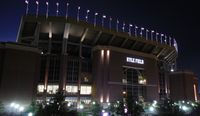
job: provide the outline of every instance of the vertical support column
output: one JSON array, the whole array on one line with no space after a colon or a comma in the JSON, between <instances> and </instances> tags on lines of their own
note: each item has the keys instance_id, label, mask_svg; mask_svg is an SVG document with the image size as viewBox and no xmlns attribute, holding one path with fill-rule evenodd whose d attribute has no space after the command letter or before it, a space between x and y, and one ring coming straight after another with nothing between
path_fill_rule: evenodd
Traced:
<instances>
[{"instance_id":1,"label":"vertical support column","mask_svg":"<svg viewBox=\"0 0 200 116\"><path fill-rule=\"evenodd\" d=\"M105 85L104 86L108 89L104 89L106 90L106 102L109 103L110 101L110 92L108 82L109 82L110 72L109 74L110 68L110 50L106 50L106 72L105 81Z\"/></svg>"},{"instance_id":2,"label":"vertical support column","mask_svg":"<svg viewBox=\"0 0 200 116\"><path fill-rule=\"evenodd\" d=\"M34 37L33 45L36 46L38 46L39 41L39 37L41 24L42 23L38 22L36 28L35 32Z\"/></svg>"},{"instance_id":3,"label":"vertical support column","mask_svg":"<svg viewBox=\"0 0 200 116\"><path fill-rule=\"evenodd\" d=\"M22 32L24 25L25 21L24 23L24 18L25 18L24 16L21 20L18 33L16 42L21 43L22 36Z\"/></svg>"},{"instance_id":4,"label":"vertical support column","mask_svg":"<svg viewBox=\"0 0 200 116\"><path fill-rule=\"evenodd\" d=\"M49 37L48 46L48 50L46 56L47 56L46 59L45 75L45 80L44 85L45 93L47 90L48 81L49 73L49 69L50 61L51 47L52 31L52 24L53 23L49 22Z\"/></svg>"},{"instance_id":5,"label":"vertical support column","mask_svg":"<svg viewBox=\"0 0 200 116\"><path fill-rule=\"evenodd\" d=\"M78 106L79 108L80 102L80 97L81 83L81 79L82 65L82 42L80 42L79 47L79 69L78 82L78 96L77 100Z\"/></svg>"},{"instance_id":6,"label":"vertical support column","mask_svg":"<svg viewBox=\"0 0 200 116\"><path fill-rule=\"evenodd\" d=\"M66 22L63 36L62 49L62 51L60 59L60 75L59 82L60 80L59 85L59 91L63 91L65 93L66 86L67 70L67 62L68 58L67 53L67 46L69 34L70 24L67 24Z\"/></svg>"}]
</instances>

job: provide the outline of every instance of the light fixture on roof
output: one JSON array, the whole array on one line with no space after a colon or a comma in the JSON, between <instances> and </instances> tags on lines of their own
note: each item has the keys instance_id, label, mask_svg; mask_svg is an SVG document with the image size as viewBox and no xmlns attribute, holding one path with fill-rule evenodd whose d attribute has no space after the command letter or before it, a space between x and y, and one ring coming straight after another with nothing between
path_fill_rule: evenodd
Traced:
<instances>
[{"instance_id":1,"label":"light fixture on roof","mask_svg":"<svg viewBox=\"0 0 200 116\"><path fill-rule=\"evenodd\" d=\"M131 37L132 33L131 32L133 31L131 30L133 26L132 24L129 24L129 34Z\"/></svg>"},{"instance_id":2,"label":"light fixture on roof","mask_svg":"<svg viewBox=\"0 0 200 116\"><path fill-rule=\"evenodd\" d=\"M67 20L69 13L68 15L69 9L69 3L67 3L66 6L67 6L66 9L66 18Z\"/></svg>"},{"instance_id":3,"label":"light fixture on roof","mask_svg":"<svg viewBox=\"0 0 200 116\"><path fill-rule=\"evenodd\" d=\"M98 14L97 11L94 15L94 26L96 26L96 19Z\"/></svg>"},{"instance_id":4,"label":"light fixture on roof","mask_svg":"<svg viewBox=\"0 0 200 116\"><path fill-rule=\"evenodd\" d=\"M59 10L59 3L57 1L56 6L57 10L56 11L56 16L58 16Z\"/></svg>"},{"instance_id":5,"label":"light fixture on roof","mask_svg":"<svg viewBox=\"0 0 200 116\"><path fill-rule=\"evenodd\" d=\"M39 9L39 1L36 1L36 17L38 17Z\"/></svg>"},{"instance_id":6,"label":"light fixture on roof","mask_svg":"<svg viewBox=\"0 0 200 116\"><path fill-rule=\"evenodd\" d=\"M77 11L77 21L79 21L79 18L80 6L78 6Z\"/></svg>"},{"instance_id":7,"label":"light fixture on roof","mask_svg":"<svg viewBox=\"0 0 200 116\"><path fill-rule=\"evenodd\" d=\"M156 31L152 30L151 30L151 39L153 42L153 33Z\"/></svg>"},{"instance_id":8,"label":"light fixture on roof","mask_svg":"<svg viewBox=\"0 0 200 116\"><path fill-rule=\"evenodd\" d=\"M29 6L29 1L27 0L25 0L26 8L26 16L28 14Z\"/></svg>"},{"instance_id":9,"label":"light fixture on roof","mask_svg":"<svg viewBox=\"0 0 200 116\"><path fill-rule=\"evenodd\" d=\"M102 15L102 28L104 25L104 20L106 17L106 15Z\"/></svg>"},{"instance_id":10,"label":"light fixture on roof","mask_svg":"<svg viewBox=\"0 0 200 116\"><path fill-rule=\"evenodd\" d=\"M48 18L49 6L49 2L46 2L46 18Z\"/></svg>"},{"instance_id":11,"label":"light fixture on roof","mask_svg":"<svg viewBox=\"0 0 200 116\"><path fill-rule=\"evenodd\" d=\"M86 18L85 16L86 19L86 23L88 20L90 10L87 10L86 13Z\"/></svg>"}]
</instances>

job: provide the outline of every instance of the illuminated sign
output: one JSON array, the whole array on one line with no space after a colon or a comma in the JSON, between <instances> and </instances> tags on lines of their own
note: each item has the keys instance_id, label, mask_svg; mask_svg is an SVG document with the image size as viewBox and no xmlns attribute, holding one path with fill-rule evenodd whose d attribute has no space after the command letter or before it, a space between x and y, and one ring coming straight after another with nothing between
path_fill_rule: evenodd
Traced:
<instances>
[{"instance_id":1,"label":"illuminated sign","mask_svg":"<svg viewBox=\"0 0 200 116\"><path fill-rule=\"evenodd\" d=\"M142 59L135 58L127 57L126 60L127 62L139 64L144 64L144 60Z\"/></svg>"}]
</instances>

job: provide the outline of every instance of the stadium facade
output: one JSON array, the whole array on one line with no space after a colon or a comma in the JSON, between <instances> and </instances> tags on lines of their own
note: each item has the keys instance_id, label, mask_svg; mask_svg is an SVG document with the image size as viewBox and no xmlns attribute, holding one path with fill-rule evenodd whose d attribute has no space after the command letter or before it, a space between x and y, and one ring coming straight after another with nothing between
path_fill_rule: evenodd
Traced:
<instances>
[{"instance_id":1,"label":"stadium facade","mask_svg":"<svg viewBox=\"0 0 200 116\"><path fill-rule=\"evenodd\" d=\"M139 31L136 30L135 36L131 36L130 33L124 32L118 32L114 30L107 29L103 27L90 24L86 22L78 21L69 18L61 17L52 17L39 16L37 17L28 15L23 17L22 16L17 42L21 44L28 45L37 48L41 51L41 57L39 79L37 83L37 100L42 100L50 97L58 91L63 91L66 96L66 101L76 102L81 100L87 103L93 100L103 103L115 101L127 96L134 98L134 100L141 100L148 101L157 100L168 97L170 95L168 75L172 67L174 68L177 56L177 50L172 40L168 41L164 38L158 39L157 36L150 39L144 38L141 36L136 36Z\"/></svg>"}]
</instances>

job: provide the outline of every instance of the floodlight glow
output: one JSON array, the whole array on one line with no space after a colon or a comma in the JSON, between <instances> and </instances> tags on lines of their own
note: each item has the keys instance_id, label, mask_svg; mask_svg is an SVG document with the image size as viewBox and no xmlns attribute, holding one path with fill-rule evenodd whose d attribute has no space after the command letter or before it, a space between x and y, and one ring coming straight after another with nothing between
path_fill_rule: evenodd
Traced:
<instances>
[{"instance_id":1,"label":"floodlight glow","mask_svg":"<svg viewBox=\"0 0 200 116\"><path fill-rule=\"evenodd\" d=\"M84 107L81 103L79 107L81 109L83 109Z\"/></svg>"},{"instance_id":2,"label":"floodlight glow","mask_svg":"<svg viewBox=\"0 0 200 116\"><path fill-rule=\"evenodd\" d=\"M94 100L92 103L94 106L96 104Z\"/></svg>"},{"instance_id":3,"label":"floodlight glow","mask_svg":"<svg viewBox=\"0 0 200 116\"><path fill-rule=\"evenodd\" d=\"M190 109L186 106L182 106L182 110L184 111L188 111Z\"/></svg>"},{"instance_id":4,"label":"floodlight glow","mask_svg":"<svg viewBox=\"0 0 200 116\"><path fill-rule=\"evenodd\" d=\"M15 105L15 103L11 103L10 106L10 107L14 107Z\"/></svg>"},{"instance_id":5,"label":"floodlight glow","mask_svg":"<svg viewBox=\"0 0 200 116\"><path fill-rule=\"evenodd\" d=\"M108 112L104 112L103 111L102 116L109 116Z\"/></svg>"},{"instance_id":6,"label":"floodlight glow","mask_svg":"<svg viewBox=\"0 0 200 116\"><path fill-rule=\"evenodd\" d=\"M28 116L33 116L33 114L34 113L30 112L29 111Z\"/></svg>"},{"instance_id":7,"label":"floodlight glow","mask_svg":"<svg viewBox=\"0 0 200 116\"><path fill-rule=\"evenodd\" d=\"M150 105L149 110L150 112L154 112L155 110L155 108L151 106Z\"/></svg>"},{"instance_id":8,"label":"floodlight glow","mask_svg":"<svg viewBox=\"0 0 200 116\"><path fill-rule=\"evenodd\" d=\"M24 107L19 107L19 111L21 112L24 111Z\"/></svg>"},{"instance_id":9,"label":"floodlight glow","mask_svg":"<svg viewBox=\"0 0 200 116\"><path fill-rule=\"evenodd\" d=\"M19 104L15 104L14 107L16 109L18 109L20 105Z\"/></svg>"}]
</instances>

